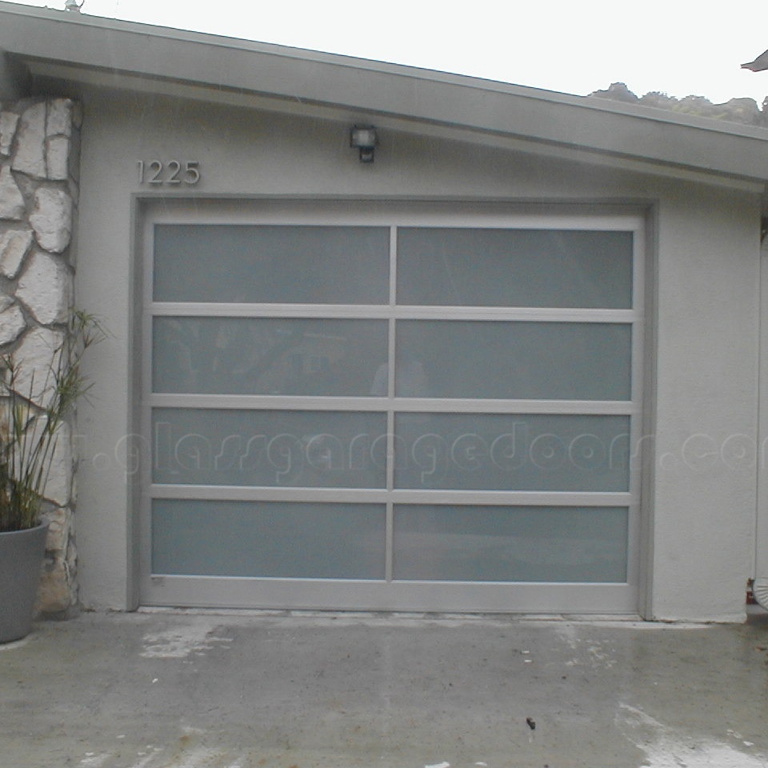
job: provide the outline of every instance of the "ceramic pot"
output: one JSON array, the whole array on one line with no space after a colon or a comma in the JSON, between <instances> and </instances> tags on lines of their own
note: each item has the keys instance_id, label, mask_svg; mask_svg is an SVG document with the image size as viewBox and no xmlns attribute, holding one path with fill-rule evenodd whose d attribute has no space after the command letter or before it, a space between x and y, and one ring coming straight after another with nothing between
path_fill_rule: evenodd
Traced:
<instances>
[{"instance_id":1,"label":"ceramic pot","mask_svg":"<svg viewBox=\"0 0 768 768\"><path fill-rule=\"evenodd\" d=\"M31 631L35 602L40 582L41 568L45 553L47 525L41 525L27 530L0 533L0 644L24 638Z\"/></svg>"}]
</instances>

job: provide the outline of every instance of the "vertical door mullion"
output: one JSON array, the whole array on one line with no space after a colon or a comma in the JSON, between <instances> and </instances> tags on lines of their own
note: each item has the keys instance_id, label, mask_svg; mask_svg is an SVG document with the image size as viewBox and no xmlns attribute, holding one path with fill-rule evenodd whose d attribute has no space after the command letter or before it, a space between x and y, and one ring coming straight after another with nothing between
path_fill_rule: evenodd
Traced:
<instances>
[{"instance_id":1,"label":"vertical door mullion","mask_svg":"<svg viewBox=\"0 0 768 768\"><path fill-rule=\"evenodd\" d=\"M142 362L140 376L142 393L140 411L140 433L149 437L152 433L152 414L151 397L153 390L153 319L154 296L155 226L152 217L148 217L143 230L143 273L141 282L142 300L141 325L140 332L142 349L147 351L141 358ZM152 513L153 501L152 492L153 470L156 460L153 440L149 439L149 454L141 464L139 476L140 490L140 546L141 578L150 580L152 572ZM141 584L139 592L144 592L148 586Z\"/></svg>"},{"instance_id":2,"label":"vertical door mullion","mask_svg":"<svg viewBox=\"0 0 768 768\"><path fill-rule=\"evenodd\" d=\"M386 466L386 487L387 491L386 512L386 542L385 579L389 583L393 578L394 516L392 493L394 486L395 448L395 420L394 405L396 373L395 367L396 339L395 310L397 299L396 293L397 281L397 228L393 224L390 228L390 274L389 297L388 342L387 435Z\"/></svg>"},{"instance_id":3,"label":"vertical door mullion","mask_svg":"<svg viewBox=\"0 0 768 768\"><path fill-rule=\"evenodd\" d=\"M638 224L634 229L633 238L632 264L633 270L632 303L633 316L630 356L631 364L631 395L632 410L630 418L630 442L628 449L629 490L632 498L629 508L627 551L627 582L637 589L640 578L640 552L642 459L639 453L642 443L643 420L642 415L644 365L645 281L645 240L642 225Z\"/></svg>"}]
</instances>

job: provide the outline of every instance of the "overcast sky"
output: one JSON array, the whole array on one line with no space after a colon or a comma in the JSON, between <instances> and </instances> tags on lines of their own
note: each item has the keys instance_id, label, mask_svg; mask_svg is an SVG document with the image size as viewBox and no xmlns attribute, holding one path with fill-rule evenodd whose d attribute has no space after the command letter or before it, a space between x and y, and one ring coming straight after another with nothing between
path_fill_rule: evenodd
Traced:
<instances>
[{"instance_id":1,"label":"overcast sky","mask_svg":"<svg viewBox=\"0 0 768 768\"><path fill-rule=\"evenodd\" d=\"M81 13L150 23L471 75L573 94L586 94L620 80L638 95L659 90L672 96L701 95L717 103L746 95L761 104L768 91L768 71L756 74L739 68L768 48L768 0L741 0L727 3L722 0L647 0L633 4L602 0L529 0L523 2L492 0L379 0L114 0L85 0ZM19 0L20 4L63 9L65 0Z\"/></svg>"}]
</instances>

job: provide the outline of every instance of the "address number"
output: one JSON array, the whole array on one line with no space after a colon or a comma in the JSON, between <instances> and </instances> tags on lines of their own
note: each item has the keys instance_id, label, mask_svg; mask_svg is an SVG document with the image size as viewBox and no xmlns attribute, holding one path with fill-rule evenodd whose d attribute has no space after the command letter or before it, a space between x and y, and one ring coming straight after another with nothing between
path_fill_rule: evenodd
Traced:
<instances>
[{"instance_id":1,"label":"address number","mask_svg":"<svg viewBox=\"0 0 768 768\"><path fill-rule=\"evenodd\" d=\"M199 161L187 161L183 163L176 160L163 161L155 160L147 162L138 160L138 178L139 184L161 185L197 185L201 179L200 165Z\"/></svg>"}]
</instances>

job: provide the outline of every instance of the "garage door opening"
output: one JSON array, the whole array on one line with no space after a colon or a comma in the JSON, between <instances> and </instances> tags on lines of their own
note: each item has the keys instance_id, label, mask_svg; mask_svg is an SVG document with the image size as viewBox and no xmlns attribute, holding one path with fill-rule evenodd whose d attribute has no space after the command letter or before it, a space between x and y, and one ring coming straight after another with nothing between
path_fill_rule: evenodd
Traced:
<instances>
[{"instance_id":1,"label":"garage door opening","mask_svg":"<svg viewBox=\"0 0 768 768\"><path fill-rule=\"evenodd\" d=\"M492 207L242 203L238 206L157 208L145 216L142 428L154 452L143 476L142 602L146 605L438 611L636 612L641 401L643 219L635 216L520 215Z\"/></svg>"}]
</instances>

